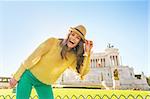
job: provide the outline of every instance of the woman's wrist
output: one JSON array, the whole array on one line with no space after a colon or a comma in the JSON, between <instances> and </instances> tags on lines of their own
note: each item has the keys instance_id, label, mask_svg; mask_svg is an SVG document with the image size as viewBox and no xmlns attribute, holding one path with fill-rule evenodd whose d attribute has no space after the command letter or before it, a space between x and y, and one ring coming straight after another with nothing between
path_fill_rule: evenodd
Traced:
<instances>
[{"instance_id":1,"label":"woman's wrist","mask_svg":"<svg viewBox=\"0 0 150 99\"><path fill-rule=\"evenodd\" d=\"M91 51L85 51L83 55L84 56L89 56L90 52Z\"/></svg>"}]
</instances>

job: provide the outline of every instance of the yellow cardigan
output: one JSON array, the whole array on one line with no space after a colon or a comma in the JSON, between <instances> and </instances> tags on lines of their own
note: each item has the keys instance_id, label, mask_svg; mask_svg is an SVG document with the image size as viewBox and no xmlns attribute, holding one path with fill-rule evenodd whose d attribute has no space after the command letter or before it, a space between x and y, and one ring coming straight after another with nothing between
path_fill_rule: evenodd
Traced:
<instances>
[{"instance_id":1,"label":"yellow cardigan","mask_svg":"<svg viewBox=\"0 0 150 99\"><path fill-rule=\"evenodd\" d=\"M50 38L44 42L28 57L20 67L14 75L13 77L18 81L26 69L30 70L37 79L46 84L53 84L59 77L67 68L70 68L77 72L76 69L76 56L72 51L68 52L67 53L66 57L68 58L66 59L62 59L60 53L62 48L61 47L59 44L60 44L60 40L56 38ZM81 78L89 72L90 66L90 54L89 52L87 57L86 55L84 58L83 64L80 69L80 74Z\"/></svg>"}]
</instances>

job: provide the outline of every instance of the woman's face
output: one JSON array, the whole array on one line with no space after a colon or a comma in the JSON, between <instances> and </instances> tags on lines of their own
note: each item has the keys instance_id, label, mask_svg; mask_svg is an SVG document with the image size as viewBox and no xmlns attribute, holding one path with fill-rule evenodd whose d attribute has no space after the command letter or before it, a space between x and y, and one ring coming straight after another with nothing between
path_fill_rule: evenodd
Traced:
<instances>
[{"instance_id":1,"label":"woman's face","mask_svg":"<svg viewBox=\"0 0 150 99\"><path fill-rule=\"evenodd\" d=\"M73 48L77 46L81 39L81 38L77 33L73 32L71 32L68 39L67 44L68 48L72 49Z\"/></svg>"}]
</instances>

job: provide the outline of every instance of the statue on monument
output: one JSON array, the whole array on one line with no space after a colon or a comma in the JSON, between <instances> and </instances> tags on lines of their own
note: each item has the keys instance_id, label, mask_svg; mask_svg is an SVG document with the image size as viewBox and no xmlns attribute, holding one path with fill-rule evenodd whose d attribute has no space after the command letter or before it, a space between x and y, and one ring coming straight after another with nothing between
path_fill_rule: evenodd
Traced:
<instances>
[{"instance_id":1,"label":"statue on monument","mask_svg":"<svg viewBox=\"0 0 150 99\"><path fill-rule=\"evenodd\" d=\"M118 69L115 69L113 72L114 79L113 80L113 89L120 89L120 87L119 74Z\"/></svg>"},{"instance_id":2,"label":"statue on monument","mask_svg":"<svg viewBox=\"0 0 150 99\"><path fill-rule=\"evenodd\" d=\"M113 48L115 46L110 44L110 43L108 43L107 48Z\"/></svg>"},{"instance_id":3,"label":"statue on monument","mask_svg":"<svg viewBox=\"0 0 150 99\"><path fill-rule=\"evenodd\" d=\"M117 69L115 69L113 73L114 73L114 80L119 80L119 74Z\"/></svg>"}]
</instances>

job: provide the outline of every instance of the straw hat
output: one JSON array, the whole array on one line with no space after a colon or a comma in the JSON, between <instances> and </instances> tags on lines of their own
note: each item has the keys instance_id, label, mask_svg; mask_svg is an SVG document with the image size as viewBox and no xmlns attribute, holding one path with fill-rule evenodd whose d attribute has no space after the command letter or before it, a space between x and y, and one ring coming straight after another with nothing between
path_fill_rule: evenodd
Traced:
<instances>
[{"instance_id":1,"label":"straw hat","mask_svg":"<svg viewBox=\"0 0 150 99\"><path fill-rule=\"evenodd\" d=\"M75 27L70 27L70 31L72 31L78 34L83 40L84 42L85 40L86 30L84 26L83 25L79 25Z\"/></svg>"}]
</instances>

